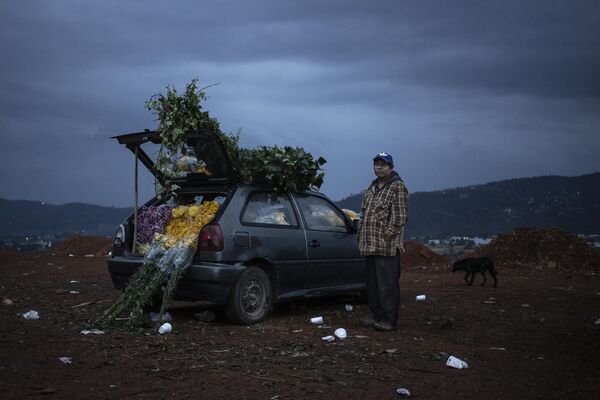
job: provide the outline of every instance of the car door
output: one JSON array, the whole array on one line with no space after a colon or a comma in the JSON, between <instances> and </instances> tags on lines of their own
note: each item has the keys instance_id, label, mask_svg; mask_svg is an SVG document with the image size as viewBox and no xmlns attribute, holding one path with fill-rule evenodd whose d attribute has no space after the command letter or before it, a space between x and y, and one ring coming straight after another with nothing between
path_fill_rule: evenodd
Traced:
<instances>
[{"instance_id":1,"label":"car door","mask_svg":"<svg viewBox=\"0 0 600 400\"><path fill-rule=\"evenodd\" d=\"M308 263L307 268L307 290L311 291L332 288L350 288L354 286L361 286L365 280L365 269L364 258L359 256L356 233L349 220L337 207L324 197L307 193L294 193L294 198L298 206L306 232L307 254Z\"/></svg>"},{"instance_id":2,"label":"car door","mask_svg":"<svg viewBox=\"0 0 600 400\"><path fill-rule=\"evenodd\" d=\"M304 232L289 196L284 193L272 191L250 191L242 211L240 221L248 236L249 254L253 258L267 259L275 266L275 294L280 299L300 296L304 295L306 275L306 245ZM243 237L239 236L235 240L242 241ZM241 236L243 231L236 234Z\"/></svg>"}]
</instances>

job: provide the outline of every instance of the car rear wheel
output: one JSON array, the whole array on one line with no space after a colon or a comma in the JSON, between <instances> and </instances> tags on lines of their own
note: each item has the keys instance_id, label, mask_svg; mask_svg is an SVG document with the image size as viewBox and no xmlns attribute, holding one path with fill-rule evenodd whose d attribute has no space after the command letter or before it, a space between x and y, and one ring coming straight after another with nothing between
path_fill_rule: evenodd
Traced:
<instances>
[{"instance_id":1,"label":"car rear wheel","mask_svg":"<svg viewBox=\"0 0 600 400\"><path fill-rule=\"evenodd\" d=\"M258 323L264 320L267 316L271 308L272 302L270 280L264 271L256 267L248 267L241 275L232 290L229 301L225 309L226 316L233 323L248 325Z\"/></svg>"}]
</instances>

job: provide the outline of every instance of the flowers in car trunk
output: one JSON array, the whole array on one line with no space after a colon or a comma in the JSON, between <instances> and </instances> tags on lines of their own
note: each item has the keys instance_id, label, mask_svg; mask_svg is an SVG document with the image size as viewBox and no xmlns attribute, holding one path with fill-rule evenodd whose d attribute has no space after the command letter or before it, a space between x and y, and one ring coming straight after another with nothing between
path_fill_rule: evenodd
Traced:
<instances>
[{"instance_id":1,"label":"flowers in car trunk","mask_svg":"<svg viewBox=\"0 0 600 400\"><path fill-rule=\"evenodd\" d=\"M138 214L137 219L137 243L142 244L146 244L151 243L156 233L163 233L167 224L171 218L173 207L168 205L161 205L156 207L152 206L142 208Z\"/></svg>"},{"instance_id":2,"label":"flowers in car trunk","mask_svg":"<svg viewBox=\"0 0 600 400\"><path fill-rule=\"evenodd\" d=\"M179 243L183 242L185 245L196 246L197 237L199 232L206 224L212 220L217 211L219 206L216 201L204 201L201 205L179 206L172 210L172 217L166 227L164 234L156 234L155 239L160 241L164 244L166 248L171 248Z\"/></svg>"}]
</instances>

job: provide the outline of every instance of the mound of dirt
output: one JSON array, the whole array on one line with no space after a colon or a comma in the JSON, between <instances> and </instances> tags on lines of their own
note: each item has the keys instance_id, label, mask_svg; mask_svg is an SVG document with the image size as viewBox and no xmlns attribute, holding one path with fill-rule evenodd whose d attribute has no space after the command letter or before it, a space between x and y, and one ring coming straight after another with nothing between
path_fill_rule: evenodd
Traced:
<instances>
[{"instance_id":1,"label":"mound of dirt","mask_svg":"<svg viewBox=\"0 0 600 400\"><path fill-rule=\"evenodd\" d=\"M402 268L430 267L441 266L445 266L449 265L450 261L447 257L440 255L421 243L415 241L405 240L404 242L405 252L402 256Z\"/></svg>"},{"instance_id":2,"label":"mound of dirt","mask_svg":"<svg viewBox=\"0 0 600 400\"><path fill-rule=\"evenodd\" d=\"M577 236L555 228L536 228L528 227L517 229L509 233L500 235L487 245L475 250L470 256L489 256L493 258L496 264L502 267L543 270L550 270L557 269L572 272L596 273L600 272L600 254L591 246Z\"/></svg>"},{"instance_id":3,"label":"mound of dirt","mask_svg":"<svg viewBox=\"0 0 600 400\"><path fill-rule=\"evenodd\" d=\"M84 256L88 255L101 256L105 256L110 251L112 244L112 239L106 237L75 235L67 238L49 251L54 254L61 256L67 256L71 254L75 256Z\"/></svg>"}]
</instances>

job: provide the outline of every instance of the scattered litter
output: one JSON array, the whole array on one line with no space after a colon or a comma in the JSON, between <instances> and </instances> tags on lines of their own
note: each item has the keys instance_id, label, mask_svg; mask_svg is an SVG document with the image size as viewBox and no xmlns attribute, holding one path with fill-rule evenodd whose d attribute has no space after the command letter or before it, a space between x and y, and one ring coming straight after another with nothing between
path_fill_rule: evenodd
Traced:
<instances>
[{"instance_id":1,"label":"scattered litter","mask_svg":"<svg viewBox=\"0 0 600 400\"><path fill-rule=\"evenodd\" d=\"M202 322L214 322L216 318L216 314L212 311L211 310L207 310L202 312L196 313L194 315L196 319Z\"/></svg>"},{"instance_id":2,"label":"scattered litter","mask_svg":"<svg viewBox=\"0 0 600 400\"><path fill-rule=\"evenodd\" d=\"M322 340L328 342L333 342L335 340L335 336L331 335L326 336L322 337Z\"/></svg>"},{"instance_id":3,"label":"scattered litter","mask_svg":"<svg viewBox=\"0 0 600 400\"><path fill-rule=\"evenodd\" d=\"M488 304L496 304L496 301L490 300L486 300L484 301L483 302L483 303Z\"/></svg>"},{"instance_id":4,"label":"scattered litter","mask_svg":"<svg viewBox=\"0 0 600 400\"><path fill-rule=\"evenodd\" d=\"M95 255L93 254L88 254L84 255L84 257L95 257Z\"/></svg>"},{"instance_id":5,"label":"scattered litter","mask_svg":"<svg viewBox=\"0 0 600 400\"><path fill-rule=\"evenodd\" d=\"M70 283L79 283L79 281L77 280L71 280Z\"/></svg>"},{"instance_id":6,"label":"scattered litter","mask_svg":"<svg viewBox=\"0 0 600 400\"><path fill-rule=\"evenodd\" d=\"M596 320L595 323L596 325L600 325L600 318Z\"/></svg>"},{"instance_id":7,"label":"scattered litter","mask_svg":"<svg viewBox=\"0 0 600 400\"><path fill-rule=\"evenodd\" d=\"M397 394L403 397L409 397L411 396L411 392L407 389L403 388L398 388L396 391Z\"/></svg>"},{"instance_id":8,"label":"scattered litter","mask_svg":"<svg viewBox=\"0 0 600 400\"><path fill-rule=\"evenodd\" d=\"M74 257L74 255L72 254L68 254L69 257Z\"/></svg>"},{"instance_id":9,"label":"scattered litter","mask_svg":"<svg viewBox=\"0 0 600 400\"><path fill-rule=\"evenodd\" d=\"M159 334L166 334L171 332L172 330L172 325L168 322L161 325L158 330Z\"/></svg>"},{"instance_id":10,"label":"scattered litter","mask_svg":"<svg viewBox=\"0 0 600 400\"><path fill-rule=\"evenodd\" d=\"M491 347L488 349L502 351L506 351L506 348L502 347Z\"/></svg>"},{"instance_id":11,"label":"scattered litter","mask_svg":"<svg viewBox=\"0 0 600 400\"><path fill-rule=\"evenodd\" d=\"M339 328L334 331L334 335L341 340L343 340L347 338L347 333L345 329L343 328Z\"/></svg>"},{"instance_id":12,"label":"scattered litter","mask_svg":"<svg viewBox=\"0 0 600 400\"><path fill-rule=\"evenodd\" d=\"M39 319L39 314L38 312L34 310L31 310L22 315L25 319L31 320L35 320Z\"/></svg>"},{"instance_id":13,"label":"scattered litter","mask_svg":"<svg viewBox=\"0 0 600 400\"><path fill-rule=\"evenodd\" d=\"M80 292L75 290L72 290L68 292L71 294L80 294Z\"/></svg>"},{"instance_id":14,"label":"scattered litter","mask_svg":"<svg viewBox=\"0 0 600 400\"><path fill-rule=\"evenodd\" d=\"M416 301L425 301L426 299L426 295L417 295L416 297Z\"/></svg>"},{"instance_id":15,"label":"scattered litter","mask_svg":"<svg viewBox=\"0 0 600 400\"><path fill-rule=\"evenodd\" d=\"M345 307L346 311L350 312L351 311L353 310L353 306L349 304L346 304Z\"/></svg>"},{"instance_id":16,"label":"scattered litter","mask_svg":"<svg viewBox=\"0 0 600 400\"><path fill-rule=\"evenodd\" d=\"M387 354L393 354L399 351L397 350L399 349L393 348L391 349L386 349L384 352Z\"/></svg>"},{"instance_id":17,"label":"scattered litter","mask_svg":"<svg viewBox=\"0 0 600 400\"><path fill-rule=\"evenodd\" d=\"M70 357L61 357L57 359L64 364L71 364L72 362L72 358Z\"/></svg>"},{"instance_id":18,"label":"scattered litter","mask_svg":"<svg viewBox=\"0 0 600 400\"><path fill-rule=\"evenodd\" d=\"M301 329L296 329L298 330L293 330L292 333L298 333L304 331Z\"/></svg>"},{"instance_id":19,"label":"scattered litter","mask_svg":"<svg viewBox=\"0 0 600 400\"><path fill-rule=\"evenodd\" d=\"M6 298L4 299L3 300L3 304L7 305L11 305L15 303L11 300L12 299Z\"/></svg>"},{"instance_id":20,"label":"scattered litter","mask_svg":"<svg viewBox=\"0 0 600 400\"><path fill-rule=\"evenodd\" d=\"M464 361L456 357L452 356L450 356L447 361L446 364L447 366L458 369L466 369L468 368L468 364Z\"/></svg>"},{"instance_id":21,"label":"scattered litter","mask_svg":"<svg viewBox=\"0 0 600 400\"><path fill-rule=\"evenodd\" d=\"M162 317L161 322L172 322L172 317L171 315L168 311L164 313ZM150 320L154 322L157 322L160 314L155 312L150 312L149 315Z\"/></svg>"},{"instance_id":22,"label":"scattered litter","mask_svg":"<svg viewBox=\"0 0 600 400\"><path fill-rule=\"evenodd\" d=\"M96 329L92 329L90 330L83 330L79 333L86 335L91 334L104 334L105 332L101 330Z\"/></svg>"},{"instance_id":23,"label":"scattered litter","mask_svg":"<svg viewBox=\"0 0 600 400\"><path fill-rule=\"evenodd\" d=\"M356 335L352 337L360 339L366 339L370 337L363 335Z\"/></svg>"},{"instance_id":24,"label":"scattered litter","mask_svg":"<svg viewBox=\"0 0 600 400\"><path fill-rule=\"evenodd\" d=\"M323 317L321 316L317 316L319 317L312 317L310 320L311 323L316 325L320 325L323 324Z\"/></svg>"}]
</instances>

